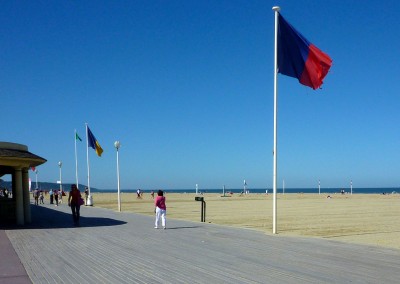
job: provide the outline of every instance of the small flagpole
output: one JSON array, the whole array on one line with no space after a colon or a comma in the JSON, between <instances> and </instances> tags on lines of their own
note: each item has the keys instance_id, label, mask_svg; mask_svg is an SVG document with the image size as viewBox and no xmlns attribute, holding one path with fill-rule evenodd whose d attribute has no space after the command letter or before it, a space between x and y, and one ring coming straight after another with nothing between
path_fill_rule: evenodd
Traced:
<instances>
[{"instance_id":1,"label":"small flagpole","mask_svg":"<svg viewBox=\"0 0 400 284\"><path fill-rule=\"evenodd\" d=\"M352 187L353 189L352 184L352 179L350 183L351 189L351 196L353 192Z\"/></svg>"},{"instance_id":2,"label":"small flagpole","mask_svg":"<svg viewBox=\"0 0 400 284\"><path fill-rule=\"evenodd\" d=\"M90 193L90 171L89 156L89 152L88 147L89 149L88 140L88 125L89 124L85 123L86 127L86 131L87 145L86 150L87 148L87 169L88 175L87 173L88 183L88 196L92 195Z\"/></svg>"},{"instance_id":3,"label":"small flagpole","mask_svg":"<svg viewBox=\"0 0 400 284\"><path fill-rule=\"evenodd\" d=\"M275 28L274 51L274 131L273 166L273 234L277 234L277 84L278 62L277 63L278 56L277 52L278 38L278 17L280 9L280 6L275 6L271 9L275 11Z\"/></svg>"},{"instance_id":4,"label":"small flagpole","mask_svg":"<svg viewBox=\"0 0 400 284\"><path fill-rule=\"evenodd\" d=\"M318 186L319 190L319 194L321 194L320 187L320 181L319 179Z\"/></svg>"},{"instance_id":5,"label":"small flagpole","mask_svg":"<svg viewBox=\"0 0 400 284\"><path fill-rule=\"evenodd\" d=\"M75 143L75 154L76 170L76 185L79 190L78 172L78 167L77 152L77 146L76 142L77 138L77 132L75 128L75 135L74 139Z\"/></svg>"}]
</instances>

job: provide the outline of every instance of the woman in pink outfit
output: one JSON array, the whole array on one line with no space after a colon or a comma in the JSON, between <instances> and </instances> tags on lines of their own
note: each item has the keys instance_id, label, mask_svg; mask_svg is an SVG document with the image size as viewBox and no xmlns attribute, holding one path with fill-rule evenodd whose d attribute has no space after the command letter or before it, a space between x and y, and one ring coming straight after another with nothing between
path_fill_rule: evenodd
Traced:
<instances>
[{"instance_id":1,"label":"woman in pink outfit","mask_svg":"<svg viewBox=\"0 0 400 284\"><path fill-rule=\"evenodd\" d=\"M155 228L157 229L160 218L161 216L161 221L163 229L166 229L166 210L165 197L163 196L163 192L162 190L158 190L157 196L154 201L155 205L156 220L155 221Z\"/></svg>"}]
</instances>

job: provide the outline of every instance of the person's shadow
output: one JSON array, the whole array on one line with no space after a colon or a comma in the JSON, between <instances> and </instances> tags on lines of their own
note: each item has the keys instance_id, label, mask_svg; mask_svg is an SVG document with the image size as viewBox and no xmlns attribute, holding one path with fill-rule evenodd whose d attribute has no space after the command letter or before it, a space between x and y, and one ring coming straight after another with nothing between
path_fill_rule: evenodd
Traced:
<instances>
[{"instance_id":1,"label":"person's shadow","mask_svg":"<svg viewBox=\"0 0 400 284\"><path fill-rule=\"evenodd\" d=\"M21 227L23 228L31 229L48 228L71 228L75 227L73 224L72 214L70 213L63 212L50 208L43 206L36 206L31 204L31 223L25 225ZM91 227L110 226L114 226L126 224L126 222L114 219L102 217L88 217L80 216L80 227ZM11 229L16 228L21 229L20 225L19 227L7 224L9 225L4 225L7 229Z\"/></svg>"}]
</instances>

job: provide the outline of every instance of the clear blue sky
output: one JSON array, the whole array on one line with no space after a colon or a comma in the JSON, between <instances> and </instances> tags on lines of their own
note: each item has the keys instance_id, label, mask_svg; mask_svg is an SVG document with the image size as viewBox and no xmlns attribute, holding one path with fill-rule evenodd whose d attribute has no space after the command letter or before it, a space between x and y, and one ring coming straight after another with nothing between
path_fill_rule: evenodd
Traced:
<instances>
[{"instance_id":1,"label":"clear blue sky","mask_svg":"<svg viewBox=\"0 0 400 284\"><path fill-rule=\"evenodd\" d=\"M241 188L246 178L249 188L272 188L273 110L273 63L274 15L271 7L279 4L283 16L310 41L332 57L334 63L321 90L315 91L298 83L296 79L279 75L278 154L278 187L285 180L286 187L317 187L320 178L322 187L348 187L352 179L354 187L398 187L400 183L400 133L399 129L400 115L400 55L400 1L264 1L231 0L99 1L0 1L0 88L2 103L2 132L0 140L28 145L30 151L47 159L47 163L38 168L38 181L56 182L59 176L58 161L62 161L63 182L75 182L74 128L83 139L78 145L79 183L87 183L85 121L105 151L100 159L91 148L89 154L92 186L105 189L117 188L115 139L121 141L120 157L121 189L193 188L197 182L200 188ZM35 173L29 172L34 182Z\"/></svg>"}]
</instances>

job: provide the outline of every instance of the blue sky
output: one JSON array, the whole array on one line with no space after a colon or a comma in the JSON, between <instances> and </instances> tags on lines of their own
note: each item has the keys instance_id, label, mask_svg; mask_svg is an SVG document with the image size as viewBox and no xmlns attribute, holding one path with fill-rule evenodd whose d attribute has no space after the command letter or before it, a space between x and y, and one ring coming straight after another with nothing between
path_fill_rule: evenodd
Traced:
<instances>
[{"instance_id":1,"label":"blue sky","mask_svg":"<svg viewBox=\"0 0 400 284\"><path fill-rule=\"evenodd\" d=\"M59 176L58 161L62 161L63 183L75 182L74 128L84 141L78 143L79 183L87 183L85 121L105 151L100 159L90 148L91 186L106 189L117 188L115 139L121 142L120 157L121 189L183 188L188 190L198 184L200 188L241 188L245 178L250 188L272 188L273 110L273 64L274 14L271 7L279 4L283 16L311 42L331 56L333 64L321 90L315 91L298 83L296 79L279 75L278 116L278 187L285 180L285 187L317 187L320 178L322 187L348 187L352 179L354 187L396 187L400 186L399 121L400 36L400 1L279 1L215 0L189 1L184 0L148 1L0 1L0 86L3 129L0 140L28 145L30 151L47 159L47 163L38 168L38 181L56 182Z\"/></svg>"}]
</instances>

